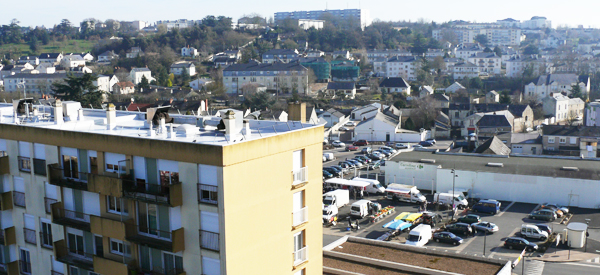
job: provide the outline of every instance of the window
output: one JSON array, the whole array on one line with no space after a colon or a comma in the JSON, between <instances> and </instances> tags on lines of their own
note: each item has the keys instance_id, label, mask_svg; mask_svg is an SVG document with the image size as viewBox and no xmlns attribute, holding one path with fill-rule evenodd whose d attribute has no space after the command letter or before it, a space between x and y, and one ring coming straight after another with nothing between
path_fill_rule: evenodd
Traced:
<instances>
[{"instance_id":1,"label":"window","mask_svg":"<svg viewBox=\"0 0 600 275\"><path fill-rule=\"evenodd\" d=\"M111 213L128 215L127 202L125 199L111 196L107 196L107 212Z\"/></svg>"},{"instance_id":2,"label":"window","mask_svg":"<svg viewBox=\"0 0 600 275\"><path fill-rule=\"evenodd\" d=\"M571 137L570 140L570 144L576 144L576 142L577 138L573 137Z\"/></svg>"},{"instance_id":3,"label":"window","mask_svg":"<svg viewBox=\"0 0 600 275\"><path fill-rule=\"evenodd\" d=\"M79 255L81 256L85 256L84 249L84 245L83 236L81 235L77 235L72 233L68 233L67 236L68 248L68 252L71 254Z\"/></svg>"},{"instance_id":4,"label":"window","mask_svg":"<svg viewBox=\"0 0 600 275\"><path fill-rule=\"evenodd\" d=\"M31 161L29 157L23 157L19 156L18 159L19 170L25 172L30 172L31 170Z\"/></svg>"},{"instance_id":5,"label":"window","mask_svg":"<svg viewBox=\"0 0 600 275\"><path fill-rule=\"evenodd\" d=\"M555 138L553 137L548 137L548 143L555 143Z\"/></svg>"},{"instance_id":6,"label":"window","mask_svg":"<svg viewBox=\"0 0 600 275\"><path fill-rule=\"evenodd\" d=\"M46 161L42 159L33 159L34 172L37 176L38 175L46 176Z\"/></svg>"},{"instance_id":7,"label":"window","mask_svg":"<svg viewBox=\"0 0 600 275\"><path fill-rule=\"evenodd\" d=\"M79 270L78 268L73 266L69 266L69 271L70 275L80 275Z\"/></svg>"},{"instance_id":8,"label":"window","mask_svg":"<svg viewBox=\"0 0 600 275\"><path fill-rule=\"evenodd\" d=\"M562 137L559 138L559 143L566 143L566 138Z\"/></svg>"},{"instance_id":9,"label":"window","mask_svg":"<svg viewBox=\"0 0 600 275\"><path fill-rule=\"evenodd\" d=\"M119 255L123 255L124 253L124 246L122 241L110 238L110 252L113 254Z\"/></svg>"},{"instance_id":10,"label":"window","mask_svg":"<svg viewBox=\"0 0 600 275\"><path fill-rule=\"evenodd\" d=\"M21 274L31 274L32 269L31 268L31 263L30 254L28 250L20 249L20 263L19 265Z\"/></svg>"},{"instance_id":11,"label":"window","mask_svg":"<svg viewBox=\"0 0 600 275\"><path fill-rule=\"evenodd\" d=\"M160 177L160 181L161 185L166 186L173 184L175 184L179 182L179 174L178 172L160 171L159 170Z\"/></svg>"},{"instance_id":12,"label":"window","mask_svg":"<svg viewBox=\"0 0 600 275\"><path fill-rule=\"evenodd\" d=\"M47 222L41 221L41 241L42 247L51 248L52 248L53 244L52 233L51 227L51 223Z\"/></svg>"}]
</instances>

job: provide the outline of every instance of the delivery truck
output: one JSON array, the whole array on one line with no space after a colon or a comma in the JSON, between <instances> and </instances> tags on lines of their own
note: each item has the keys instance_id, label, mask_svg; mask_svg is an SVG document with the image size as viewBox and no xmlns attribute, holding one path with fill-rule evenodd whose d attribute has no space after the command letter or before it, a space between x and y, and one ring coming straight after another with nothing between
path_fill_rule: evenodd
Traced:
<instances>
[{"instance_id":1,"label":"delivery truck","mask_svg":"<svg viewBox=\"0 0 600 275\"><path fill-rule=\"evenodd\" d=\"M323 201L324 207L326 207L330 205L334 205L338 208L340 208L348 204L349 202L349 191L347 190L338 189L325 193L323 196Z\"/></svg>"},{"instance_id":2,"label":"delivery truck","mask_svg":"<svg viewBox=\"0 0 600 275\"><path fill-rule=\"evenodd\" d=\"M387 198L391 200L395 200L414 203L420 204L427 201L425 197L419 191L416 186L393 183L389 184L385 190Z\"/></svg>"},{"instance_id":3,"label":"delivery truck","mask_svg":"<svg viewBox=\"0 0 600 275\"><path fill-rule=\"evenodd\" d=\"M385 193L385 189L378 180L356 177L351 180L353 181L360 181L370 183L368 184L370 185L366 186L366 190L368 193L375 194L383 194Z\"/></svg>"},{"instance_id":4,"label":"delivery truck","mask_svg":"<svg viewBox=\"0 0 600 275\"><path fill-rule=\"evenodd\" d=\"M451 193L436 193L434 196L434 202L439 203L454 205L460 209L464 209L468 206L468 202L465 198L462 193L455 193L454 195Z\"/></svg>"}]
</instances>

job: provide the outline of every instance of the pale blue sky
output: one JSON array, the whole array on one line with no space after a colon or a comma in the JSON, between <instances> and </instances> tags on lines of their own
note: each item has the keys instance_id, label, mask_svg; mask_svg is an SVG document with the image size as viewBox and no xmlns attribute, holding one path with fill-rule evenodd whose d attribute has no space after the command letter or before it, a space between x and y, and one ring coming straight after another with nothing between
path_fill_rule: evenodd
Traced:
<instances>
[{"instance_id":1,"label":"pale blue sky","mask_svg":"<svg viewBox=\"0 0 600 275\"><path fill-rule=\"evenodd\" d=\"M208 15L223 15L237 19L244 14L256 13L268 18L278 11L315 10L328 8L333 9L356 8L360 7L369 10L372 19L379 19L384 21L415 20L422 18L439 22L458 19L481 22L491 22L509 17L523 21L534 16L544 16L551 20L554 27L565 24L573 26L579 25L600 27L600 20L596 14L600 8L600 0L511 0L489 1L483 0L412 0L408 1L396 0L347 1L333 0L328 1L314 0L295 1L269 0L250 1L246 0L219 0L215 1L197 0L176 0L172 1L158 0L0 0L0 24L8 24L12 18L16 18L25 26L44 25L48 27L59 23L61 19L66 18L75 23L79 23L83 19L93 17L101 20L112 19L129 21L134 20L141 20L153 23L158 20L189 19L200 19Z\"/></svg>"}]
</instances>

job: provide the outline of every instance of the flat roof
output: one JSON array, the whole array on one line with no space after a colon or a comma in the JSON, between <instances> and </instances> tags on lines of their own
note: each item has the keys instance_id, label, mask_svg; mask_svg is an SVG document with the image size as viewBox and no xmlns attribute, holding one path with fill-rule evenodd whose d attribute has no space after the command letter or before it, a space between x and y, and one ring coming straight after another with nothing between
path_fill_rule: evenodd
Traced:
<instances>
[{"instance_id":1,"label":"flat roof","mask_svg":"<svg viewBox=\"0 0 600 275\"><path fill-rule=\"evenodd\" d=\"M450 153L442 153L419 151L413 151L399 154L390 160L396 162L412 162L419 163L423 159L431 159L435 160L435 164L423 163L423 165L431 165L440 166L444 169L450 169L455 168L459 170L470 171L476 171L507 174L514 174L536 176L570 178L592 180L600 180L600 162L596 159L583 159L549 156L521 156L495 157L489 155L485 155L460 153L456 154ZM487 166L488 163L502 163L504 167ZM564 170L563 167L575 167L579 170Z\"/></svg>"},{"instance_id":2,"label":"flat roof","mask_svg":"<svg viewBox=\"0 0 600 275\"><path fill-rule=\"evenodd\" d=\"M222 110L215 116L184 115L168 114L173 119L173 123L166 123L166 131L159 133L157 125L153 125L153 135L146 120L146 112L116 111L116 118L113 130L107 130L107 111L100 109L89 109L83 108L83 119L79 120L76 113L74 119L70 121L65 120L62 124L56 124L53 120L54 107L39 104L34 101L33 108L39 109L39 115L27 117L23 114L15 117L12 103L0 103L0 124L10 124L22 127L33 127L58 130L117 136L178 142L195 143L208 145L223 146L280 135L290 132L299 131L309 128L320 127L321 125L291 121L286 122L261 120L247 120L250 127L250 134L243 134L243 111L235 111L237 135L233 138L225 136L225 130L217 130L217 126L221 121L219 114L230 109ZM169 138L169 127L173 127L173 138ZM72 103L64 101L63 110L67 108L65 104Z\"/></svg>"}]
</instances>

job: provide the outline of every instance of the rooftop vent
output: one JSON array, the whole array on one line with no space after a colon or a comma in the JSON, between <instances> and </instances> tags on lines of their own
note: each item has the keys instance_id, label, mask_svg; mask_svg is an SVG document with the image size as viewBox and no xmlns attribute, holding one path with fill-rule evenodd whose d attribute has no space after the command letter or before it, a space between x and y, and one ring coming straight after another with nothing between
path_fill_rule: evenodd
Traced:
<instances>
[{"instance_id":1,"label":"rooftop vent","mask_svg":"<svg viewBox=\"0 0 600 275\"><path fill-rule=\"evenodd\" d=\"M486 167L487 166L492 167L503 167L503 163L487 163Z\"/></svg>"},{"instance_id":2,"label":"rooftop vent","mask_svg":"<svg viewBox=\"0 0 600 275\"><path fill-rule=\"evenodd\" d=\"M562 167L561 170L570 171L579 171L579 168L577 167Z\"/></svg>"},{"instance_id":3,"label":"rooftop vent","mask_svg":"<svg viewBox=\"0 0 600 275\"><path fill-rule=\"evenodd\" d=\"M435 159L421 159L420 162L423 163L429 163L433 164L437 162L436 161Z\"/></svg>"},{"instance_id":4,"label":"rooftop vent","mask_svg":"<svg viewBox=\"0 0 600 275\"><path fill-rule=\"evenodd\" d=\"M33 102L33 98L26 98L24 99L14 100L13 103L13 109L17 111L15 112L19 115L29 115L29 112L33 110L32 106Z\"/></svg>"},{"instance_id":5,"label":"rooftop vent","mask_svg":"<svg viewBox=\"0 0 600 275\"><path fill-rule=\"evenodd\" d=\"M159 125L159 122L161 118L165 118L165 123L172 123L174 119L169 117L168 111L170 110L171 106L161 106L163 107L158 107L148 108L146 114L146 123L149 125L151 121L153 126L154 125Z\"/></svg>"}]
</instances>

